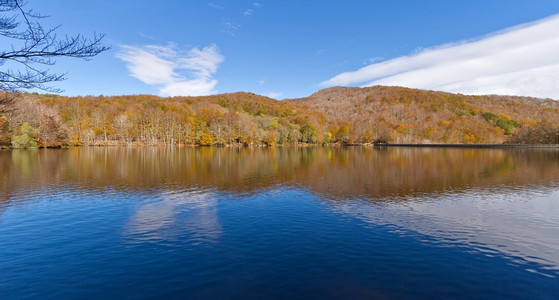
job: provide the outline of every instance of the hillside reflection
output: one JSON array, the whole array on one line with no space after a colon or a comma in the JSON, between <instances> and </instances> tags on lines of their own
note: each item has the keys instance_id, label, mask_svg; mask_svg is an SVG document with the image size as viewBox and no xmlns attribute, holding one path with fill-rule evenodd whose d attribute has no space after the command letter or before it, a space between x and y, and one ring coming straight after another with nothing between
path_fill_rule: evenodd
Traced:
<instances>
[{"instance_id":1,"label":"hillside reflection","mask_svg":"<svg viewBox=\"0 0 559 300\"><path fill-rule=\"evenodd\" d=\"M122 232L129 242L139 243L177 240L187 236L197 243L216 243L227 230L219 219L220 201L241 200L251 195L266 195L266 191L298 191L314 194L317 202L336 215L353 218L374 226L392 226L396 234L417 235L419 239L442 246L455 244L489 256L502 253L515 263L526 266L527 270L555 278L559 271L559 220L559 151L553 149L541 150L334 147L330 148L147 148L77 148L62 150L0 151L0 215L9 209L29 202L52 201L46 196L52 191L96 201L118 201L119 197L113 199L102 197L108 192L139 198Z\"/></svg>"},{"instance_id":2,"label":"hillside reflection","mask_svg":"<svg viewBox=\"0 0 559 300\"><path fill-rule=\"evenodd\" d=\"M559 151L551 150L450 149L340 147L326 148L258 148L254 149L234 148L77 148L64 150L0 151L0 169L1 207L7 202L16 201L15 192L20 195L49 186L68 185L85 189L104 188L136 190L182 189L190 187L204 187L232 193L250 193L278 185L304 187L336 201L342 201L356 197L366 201L397 201L423 198L426 194L434 196L448 192L454 193L473 188L510 190L530 186L555 187L559 181Z\"/></svg>"}]
</instances>

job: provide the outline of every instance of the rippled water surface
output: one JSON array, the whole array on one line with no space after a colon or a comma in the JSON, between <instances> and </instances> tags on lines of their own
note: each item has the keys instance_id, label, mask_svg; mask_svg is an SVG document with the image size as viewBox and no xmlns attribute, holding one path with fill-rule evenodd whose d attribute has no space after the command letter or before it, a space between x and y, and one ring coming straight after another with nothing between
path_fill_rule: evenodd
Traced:
<instances>
[{"instance_id":1,"label":"rippled water surface","mask_svg":"<svg viewBox=\"0 0 559 300\"><path fill-rule=\"evenodd\" d=\"M559 299L559 150L538 150L394 148L348 147L344 148L278 148L272 149L190 148L83 148L60 150L38 150L0 151L0 299L120 298L256 299L289 298L349 299L456 298L491 299L501 298Z\"/></svg>"}]
</instances>

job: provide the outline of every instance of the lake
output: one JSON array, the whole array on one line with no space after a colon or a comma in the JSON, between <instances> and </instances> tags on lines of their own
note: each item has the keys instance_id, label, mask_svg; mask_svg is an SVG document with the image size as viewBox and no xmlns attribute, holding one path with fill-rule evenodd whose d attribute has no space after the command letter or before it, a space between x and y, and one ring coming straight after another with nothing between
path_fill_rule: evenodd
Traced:
<instances>
[{"instance_id":1,"label":"lake","mask_svg":"<svg viewBox=\"0 0 559 300\"><path fill-rule=\"evenodd\" d=\"M400 299L404 298L479 299L557 299L559 295L559 149L488 149L347 147L301 148L231 148L83 147L85 148L0 151L0 299L125 298L252 299Z\"/></svg>"}]
</instances>

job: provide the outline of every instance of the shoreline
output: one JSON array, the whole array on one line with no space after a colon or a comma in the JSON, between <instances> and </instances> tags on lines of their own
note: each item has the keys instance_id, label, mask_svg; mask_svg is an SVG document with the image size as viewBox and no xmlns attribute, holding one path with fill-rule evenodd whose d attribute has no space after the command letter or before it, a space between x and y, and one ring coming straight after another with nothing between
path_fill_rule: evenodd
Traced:
<instances>
[{"instance_id":1,"label":"shoreline","mask_svg":"<svg viewBox=\"0 0 559 300\"><path fill-rule=\"evenodd\" d=\"M374 147L404 147L427 148L476 148L495 149L518 148L555 148L559 149L559 144L375 144Z\"/></svg>"},{"instance_id":2,"label":"shoreline","mask_svg":"<svg viewBox=\"0 0 559 300\"><path fill-rule=\"evenodd\" d=\"M542 149L559 149L559 144L375 144L371 143L363 144L338 144L301 144L279 145L268 146L259 144L251 145L240 145L236 144L226 145L204 145L204 146L192 144L175 144L171 145L165 144L143 144L132 143L128 144L87 145L52 147L24 148L0 147L0 150L19 150L42 149L63 149L87 147L99 148L108 147L164 147L205 148L257 148L292 147L296 148L319 147L373 147L377 148L390 147L413 148L451 148L474 149L529 149L533 148Z\"/></svg>"}]
</instances>

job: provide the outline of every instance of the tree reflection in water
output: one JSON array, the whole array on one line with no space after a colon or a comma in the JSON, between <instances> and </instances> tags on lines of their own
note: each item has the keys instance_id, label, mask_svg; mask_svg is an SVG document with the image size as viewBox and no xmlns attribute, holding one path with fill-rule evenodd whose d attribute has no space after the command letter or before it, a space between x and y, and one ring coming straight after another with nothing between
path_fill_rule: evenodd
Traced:
<instances>
[{"instance_id":1,"label":"tree reflection in water","mask_svg":"<svg viewBox=\"0 0 559 300\"><path fill-rule=\"evenodd\" d=\"M225 198L231 201L266 191L286 189L298 189L315 194L321 203L334 212L373 224L387 224L431 238L433 243L459 243L490 255L495 252L503 253L526 263L538 263L553 273L559 271L559 238L557 214L559 210L559 150L394 148L352 147L264 148L162 148L152 147L84 148L59 150L16 150L0 152L0 211L32 201L47 189L68 187L90 193L101 190L154 195L153 201L140 202L123 230L133 243L176 239L180 234L189 234L191 239L201 243L217 241L224 231L218 217L218 195L233 195Z\"/></svg>"}]
</instances>

